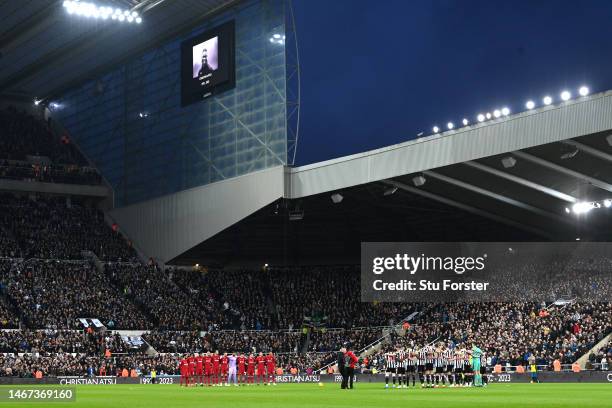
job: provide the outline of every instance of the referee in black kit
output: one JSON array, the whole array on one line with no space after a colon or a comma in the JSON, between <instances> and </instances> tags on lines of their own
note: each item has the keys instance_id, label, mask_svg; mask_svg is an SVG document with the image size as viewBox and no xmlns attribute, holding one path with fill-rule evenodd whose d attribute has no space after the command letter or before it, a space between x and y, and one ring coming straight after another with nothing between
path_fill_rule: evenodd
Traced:
<instances>
[{"instance_id":1,"label":"referee in black kit","mask_svg":"<svg viewBox=\"0 0 612 408\"><path fill-rule=\"evenodd\" d=\"M342 377L341 388L342 389L346 389L347 387L347 382L348 378L347 376L345 362L345 358L346 348L342 347L339 351L337 355L337 365L338 371Z\"/></svg>"}]
</instances>

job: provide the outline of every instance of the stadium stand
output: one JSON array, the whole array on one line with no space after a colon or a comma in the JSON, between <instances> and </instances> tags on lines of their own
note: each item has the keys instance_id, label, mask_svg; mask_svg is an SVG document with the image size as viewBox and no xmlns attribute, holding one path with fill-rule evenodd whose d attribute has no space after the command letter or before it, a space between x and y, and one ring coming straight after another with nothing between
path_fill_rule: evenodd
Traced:
<instances>
[{"instance_id":1,"label":"stadium stand","mask_svg":"<svg viewBox=\"0 0 612 408\"><path fill-rule=\"evenodd\" d=\"M125 241L119 233L115 232L105 223L103 213L95 208L88 207L74 199L68 200L64 197L52 197L46 198L38 195L35 200L29 197L21 197L10 194L0 194L0 224L7 235L11 234L19 245L24 258L59 259L83 259L82 251L89 250L93 252L102 260L122 260L127 261L137 259L134 251Z\"/></svg>"},{"instance_id":2,"label":"stadium stand","mask_svg":"<svg viewBox=\"0 0 612 408\"><path fill-rule=\"evenodd\" d=\"M589 274L588 281L570 273L608 270L611 261L604 257L583 262L576 259L559 275L559 264L535 265L518 272L507 283L521 300L511 303L422 304L416 303L362 303L355 292L359 286L359 269L355 266L322 266L245 269L222 269L188 270L141 263L130 243L106 224L103 213L86 200L73 197L1 193L0 204L0 354L0 375L28 377L40 368L47 375L83 375L90 366L98 373L119 375L125 367L145 374L151 370L176 374L182 355L210 351L251 353L273 351L277 356L278 366L289 372L313 373L335 359L334 352L347 342L358 351L380 340L385 344L383 351L398 344L421 345L436 341L461 346L478 337L484 344L489 364L523 365L533 353L539 364L550 366L555 358L571 364L612 330L612 304L583 300L594 286L607 288L609 276ZM54 137L46 123L11 108L0 113L1 150L0 177L36 179L40 181L99 184L99 175L84 168L85 161L71 144ZM544 269L552 290L549 305L527 301L535 294L523 293L516 282L527 279L533 269ZM395 335L397 327L412 313L416 316L405 336ZM589 356L594 364L611 353L610 344ZM49 157L47 165L32 164L26 161L31 155ZM85 326L78 318L99 319L105 328ZM553 303L561 295L583 295L580 302L568 296L562 304ZM130 329L143 335L122 335L118 329ZM370 361L381 361L381 353L372 355ZM150 345L156 355L143 353ZM84 253L91 250L99 262Z\"/></svg>"},{"instance_id":3,"label":"stadium stand","mask_svg":"<svg viewBox=\"0 0 612 408\"><path fill-rule=\"evenodd\" d=\"M99 318L108 328L146 328L150 326L148 319L107 279L105 275L87 261L76 261L72 262L51 260L36 260L25 262L3 260L0 264L0 275L9 297L19 309L27 325L32 328L71 329L80 327L77 318Z\"/></svg>"}]
</instances>

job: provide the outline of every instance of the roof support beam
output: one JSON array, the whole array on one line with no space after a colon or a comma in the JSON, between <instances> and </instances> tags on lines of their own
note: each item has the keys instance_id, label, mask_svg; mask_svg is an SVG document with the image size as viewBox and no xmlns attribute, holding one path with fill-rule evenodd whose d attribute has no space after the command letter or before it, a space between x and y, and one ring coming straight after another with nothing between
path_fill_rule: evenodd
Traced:
<instances>
[{"instance_id":1,"label":"roof support beam","mask_svg":"<svg viewBox=\"0 0 612 408\"><path fill-rule=\"evenodd\" d=\"M611 155L600 150L584 144L570 139L562 142L563 143L575 147L581 151L603 160L610 162L612 162L612 155Z\"/></svg>"},{"instance_id":2,"label":"roof support beam","mask_svg":"<svg viewBox=\"0 0 612 408\"><path fill-rule=\"evenodd\" d=\"M583 180L594 186L607 191L612 192L612 184L606 182L581 173L556 164L525 152L520 151L516 151L511 154L517 157L531 162L558 172L575 178Z\"/></svg>"},{"instance_id":3,"label":"roof support beam","mask_svg":"<svg viewBox=\"0 0 612 408\"><path fill-rule=\"evenodd\" d=\"M485 189L460 180L455 179L432 171L425 171L423 174L456 186L473 192L505 203L557 221L568 224L574 225L572 221L566 217L561 216L541 209L526 203L517 200Z\"/></svg>"},{"instance_id":4,"label":"roof support beam","mask_svg":"<svg viewBox=\"0 0 612 408\"><path fill-rule=\"evenodd\" d=\"M381 182L387 185L396 187L404 191L418 195L459 209L464 211L496 221L531 233L551 240L555 240L559 238L556 234L550 233L535 227L530 226L499 215L495 214L489 212L439 195L393 180L382 180Z\"/></svg>"},{"instance_id":5,"label":"roof support beam","mask_svg":"<svg viewBox=\"0 0 612 408\"><path fill-rule=\"evenodd\" d=\"M578 199L572 196L545 186L494 168L475 161L469 161L463 163L463 164L482 171L513 182L538 191L558 199L572 203L578 202Z\"/></svg>"}]
</instances>

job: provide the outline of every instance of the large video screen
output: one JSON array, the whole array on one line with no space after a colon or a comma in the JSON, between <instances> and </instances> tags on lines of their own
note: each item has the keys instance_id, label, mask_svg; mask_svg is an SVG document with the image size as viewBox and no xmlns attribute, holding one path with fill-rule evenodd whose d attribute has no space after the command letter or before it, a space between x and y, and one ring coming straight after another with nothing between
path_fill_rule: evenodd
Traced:
<instances>
[{"instance_id":1,"label":"large video screen","mask_svg":"<svg viewBox=\"0 0 612 408\"><path fill-rule=\"evenodd\" d=\"M234 21L231 21L183 42L181 46L181 75L182 83L181 95L182 107L235 87L235 34Z\"/></svg>"}]
</instances>

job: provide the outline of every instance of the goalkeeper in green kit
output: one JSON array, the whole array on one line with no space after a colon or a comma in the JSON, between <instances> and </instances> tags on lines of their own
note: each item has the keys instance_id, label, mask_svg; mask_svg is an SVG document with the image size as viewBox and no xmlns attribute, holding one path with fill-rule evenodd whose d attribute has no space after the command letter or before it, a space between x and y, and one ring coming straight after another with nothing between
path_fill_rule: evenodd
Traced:
<instances>
[{"instance_id":1,"label":"goalkeeper in green kit","mask_svg":"<svg viewBox=\"0 0 612 408\"><path fill-rule=\"evenodd\" d=\"M472 348L470 353L472 357L472 366L474 378L474 386L478 387L482 387L483 385L482 377L481 372L481 362L482 350L477 346L473 343Z\"/></svg>"}]
</instances>

